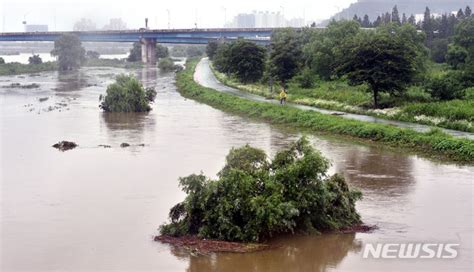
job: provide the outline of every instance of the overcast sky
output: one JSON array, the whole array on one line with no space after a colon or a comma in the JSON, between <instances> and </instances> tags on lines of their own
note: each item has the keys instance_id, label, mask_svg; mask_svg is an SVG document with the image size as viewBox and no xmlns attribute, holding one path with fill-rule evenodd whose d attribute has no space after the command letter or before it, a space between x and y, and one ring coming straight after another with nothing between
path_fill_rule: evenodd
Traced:
<instances>
[{"instance_id":1,"label":"overcast sky","mask_svg":"<svg viewBox=\"0 0 474 272\"><path fill-rule=\"evenodd\" d=\"M0 31L23 31L22 21L24 17L29 24L48 24L50 30L71 30L74 22L83 17L92 19L100 28L111 18L121 17L126 23L129 28L136 28L143 27L145 17L149 17L149 25L153 28L167 28L168 22L167 9L170 13L170 24L172 28L193 28L196 21L199 27L223 27L225 16L229 22L237 13L265 10L283 12L287 20L295 17L306 18L306 20L317 20L326 19L338 11L348 6L357 0L327 0L323 1L311 0L225 0L218 1L210 0L172 0L168 1L156 0L0 0Z\"/></svg>"}]
</instances>

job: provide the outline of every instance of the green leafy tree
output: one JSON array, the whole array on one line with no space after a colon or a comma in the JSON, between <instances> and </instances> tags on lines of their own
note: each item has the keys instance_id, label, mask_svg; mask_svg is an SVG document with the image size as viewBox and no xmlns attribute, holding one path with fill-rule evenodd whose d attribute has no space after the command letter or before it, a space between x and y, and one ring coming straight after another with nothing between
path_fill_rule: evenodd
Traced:
<instances>
[{"instance_id":1,"label":"green leafy tree","mask_svg":"<svg viewBox=\"0 0 474 272\"><path fill-rule=\"evenodd\" d=\"M398 9L397 5L395 5L392 10L391 19L392 23L394 23L400 25L401 23L401 22Z\"/></svg>"},{"instance_id":2,"label":"green leafy tree","mask_svg":"<svg viewBox=\"0 0 474 272\"><path fill-rule=\"evenodd\" d=\"M472 11L470 7L468 6L466 6L464 14L467 18L468 17L472 16Z\"/></svg>"},{"instance_id":3,"label":"green leafy tree","mask_svg":"<svg viewBox=\"0 0 474 272\"><path fill-rule=\"evenodd\" d=\"M219 44L217 41L209 41L206 47L206 53L210 60L214 60L213 59L217 51Z\"/></svg>"},{"instance_id":4,"label":"green leafy tree","mask_svg":"<svg viewBox=\"0 0 474 272\"><path fill-rule=\"evenodd\" d=\"M231 74L236 76L238 80L244 83L248 83L255 82L261 79L263 75L265 59L265 48L262 47L253 42L241 39L228 44L220 44L214 57L214 65L219 71L227 74Z\"/></svg>"},{"instance_id":5,"label":"green leafy tree","mask_svg":"<svg viewBox=\"0 0 474 272\"><path fill-rule=\"evenodd\" d=\"M240 81L244 83L248 83L255 82L261 79L264 71L265 55L266 51L263 47L256 44L256 43L244 40L239 40L231 44L230 51L229 61L230 73L234 74Z\"/></svg>"},{"instance_id":6,"label":"green leafy tree","mask_svg":"<svg viewBox=\"0 0 474 272\"><path fill-rule=\"evenodd\" d=\"M81 42L78 36L71 34L66 34L59 37L54 43L54 48L50 55L57 56L59 69L63 71L70 70L78 69L82 65L85 60L85 50L82 46Z\"/></svg>"},{"instance_id":7,"label":"green leafy tree","mask_svg":"<svg viewBox=\"0 0 474 272\"><path fill-rule=\"evenodd\" d=\"M5 64L5 60L1 57L0 58L0 64Z\"/></svg>"},{"instance_id":8,"label":"green leafy tree","mask_svg":"<svg viewBox=\"0 0 474 272\"><path fill-rule=\"evenodd\" d=\"M459 71L452 71L445 75L444 75L430 79L426 87L427 90L433 98L440 100L448 100L459 99L464 98L466 85L462 81L461 75Z\"/></svg>"},{"instance_id":9,"label":"green leafy tree","mask_svg":"<svg viewBox=\"0 0 474 272\"><path fill-rule=\"evenodd\" d=\"M159 69L164 72L170 72L174 70L175 69L175 65L172 59L168 58L163 58L159 61L158 65Z\"/></svg>"},{"instance_id":10,"label":"green leafy tree","mask_svg":"<svg viewBox=\"0 0 474 272\"><path fill-rule=\"evenodd\" d=\"M304 46L303 53L304 51L304 59L306 59L306 65L316 74L322 79L329 80L334 75L338 60L342 58L342 45L346 44L358 34L360 30L359 24L353 21L342 21L338 22L332 21L325 30L314 33L310 42Z\"/></svg>"},{"instance_id":11,"label":"green leafy tree","mask_svg":"<svg viewBox=\"0 0 474 272\"><path fill-rule=\"evenodd\" d=\"M417 73L417 59L418 53L415 47L405 40L401 39L399 35L382 31L378 31L375 33L362 33L350 43L346 45L344 52L344 57L337 68L338 73L346 75L351 82L355 84L367 84L373 96L374 107L378 108L378 100L380 92L386 92L391 94L395 94L403 92L408 84L412 81Z\"/></svg>"},{"instance_id":12,"label":"green leafy tree","mask_svg":"<svg viewBox=\"0 0 474 272\"><path fill-rule=\"evenodd\" d=\"M450 44L448 48L447 54L446 57L446 62L455 69L459 69L465 62L467 58L468 54L467 50L463 47L452 44Z\"/></svg>"},{"instance_id":13,"label":"green leafy tree","mask_svg":"<svg viewBox=\"0 0 474 272\"><path fill-rule=\"evenodd\" d=\"M371 22L370 21L369 16L366 14L363 19L361 26L365 28L371 28L372 26Z\"/></svg>"},{"instance_id":14,"label":"green leafy tree","mask_svg":"<svg viewBox=\"0 0 474 272\"><path fill-rule=\"evenodd\" d=\"M282 82L286 82L297 74L303 64L303 57L301 37L299 35L294 29L283 29L273 33L271 40L269 61L270 65L270 72L273 77Z\"/></svg>"},{"instance_id":15,"label":"green leafy tree","mask_svg":"<svg viewBox=\"0 0 474 272\"><path fill-rule=\"evenodd\" d=\"M329 162L317 151L312 148L306 139L302 138L288 148L277 153L272 161L269 161L264 151L247 146L231 150L226 158L226 164L218 174L217 180L212 180L201 174L180 178L180 186L187 195L184 201L171 208L169 215L172 223L160 226L160 232L164 235L182 236L187 235L197 235L202 238L232 241L259 242L276 235L298 231L310 233L316 231L335 230L361 223L360 217L355 208L355 203L361 196L360 192L351 190L341 175L328 176Z\"/></svg>"},{"instance_id":16,"label":"green leafy tree","mask_svg":"<svg viewBox=\"0 0 474 272\"><path fill-rule=\"evenodd\" d=\"M215 68L219 71L223 73L229 74L230 72L229 58L230 54L230 49L231 45L227 43L224 43L219 45L214 56L213 60L213 64Z\"/></svg>"},{"instance_id":17,"label":"green leafy tree","mask_svg":"<svg viewBox=\"0 0 474 272\"><path fill-rule=\"evenodd\" d=\"M123 74L116 77L116 82L108 86L106 91L106 95L100 106L105 112L147 112L151 110L149 103L152 96L150 92L145 91L142 84L134 77L131 75L125 75Z\"/></svg>"},{"instance_id":18,"label":"green leafy tree","mask_svg":"<svg viewBox=\"0 0 474 272\"><path fill-rule=\"evenodd\" d=\"M169 55L169 51L167 47L157 43L156 46L156 58L167 58Z\"/></svg>"},{"instance_id":19,"label":"green leafy tree","mask_svg":"<svg viewBox=\"0 0 474 272\"><path fill-rule=\"evenodd\" d=\"M127 59L128 61L133 62L141 61L142 56L141 47L141 43L139 42L134 42L133 45L132 49L130 49L129 55Z\"/></svg>"},{"instance_id":20,"label":"green leafy tree","mask_svg":"<svg viewBox=\"0 0 474 272\"><path fill-rule=\"evenodd\" d=\"M430 9L427 7L426 7L422 24L422 29L426 35L427 41L429 42L433 39L434 33L434 29L433 22Z\"/></svg>"},{"instance_id":21,"label":"green leafy tree","mask_svg":"<svg viewBox=\"0 0 474 272\"><path fill-rule=\"evenodd\" d=\"M42 64L43 62L40 56L38 55L33 54L28 60L29 64L33 65Z\"/></svg>"},{"instance_id":22,"label":"green leafy tree","mask_svg":"<svg viewBox=\"0 0 474 272\"><path fill-rule=\"evenodd\" d=\"M449 42L448 39L434 39L431 45L431 56L432 60L438 63L444 63L446 60L446 56L448 52L448 46Z\"/></svg>"}]
</instances>

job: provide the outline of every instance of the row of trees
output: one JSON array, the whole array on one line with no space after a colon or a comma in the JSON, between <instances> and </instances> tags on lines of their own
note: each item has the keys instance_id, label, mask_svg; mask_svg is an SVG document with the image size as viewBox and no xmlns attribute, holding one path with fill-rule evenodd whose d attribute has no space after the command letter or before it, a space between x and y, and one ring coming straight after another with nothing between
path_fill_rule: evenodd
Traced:
<instances>
[{"instance_id":1,"label":"row of trees","mask_svg":"<svg viewBox=\"0 0 474 272\"><path fill-rule=\"evenodd\" d=\"M392 24L410 24L414 26L425 33L425 44L431 51L431 57L435 62L442 63L446 61L446 56L448 49L448 45L453 42L454 32L455 26L461 21L467 18L474 16L470 7L468 6L463 9L461 8L456 14L452 13L445 13L440 16L434 16L431 12L430 8L426 7L422 21L417 22L414 15L407 17L404 13L400 16L397 6L394 6L391 12L387 12L377 17L375 21L371 21L368 15L361 17L355 14L353 20L359 23L364 28L375 28L383 25Z\"/></svg>"},{"instance_id":2,"label":"row of trees","mask_svg":"<svg viewBox=\"0 0 474 272\"><path fill-rule=\"evenodd\" d=\"M298 32L292 29L285 29L274 33L271 44L266 48L251 42L242 40L232 43L210 42L207 48L208 54L213 61L216 69L224 73L236 76L241 82L250 82L275 80L284 83L292 79L300 79L301 85L310 86L313 79L331 80L339 78L347 79L354 84L366 84L373 95L375 107L378 107L378 97L381 92L386 92L394 96L402 94L408 85L417 82L424 82L423 73L430 52L425 46L426 34L420 32L411 24L392 23L380 26L374 30L363 30L358 22L352 21L333 22L324 30L308 28ZM466 17L458 22L448 56L449 61L455 70L449 76L456 79L457 89L463 89L472 84L473 75L472 70L473 56L474 18ZM456 98L436 94L442 86L435 82L430 89L435 96L442 99ZM439 78L442 83L448 78Z\"/></svg>"}]
</instances>

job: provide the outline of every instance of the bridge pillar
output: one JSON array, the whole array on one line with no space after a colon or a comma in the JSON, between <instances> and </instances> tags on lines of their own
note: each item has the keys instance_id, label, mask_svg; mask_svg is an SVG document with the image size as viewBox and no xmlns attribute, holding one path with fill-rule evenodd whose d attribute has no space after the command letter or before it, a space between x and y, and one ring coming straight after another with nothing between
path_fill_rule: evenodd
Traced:
<instances>
[{"instance_id":1,"label":"bridge pillar","mask_svg":"<svg viewBox=\"0 0 474 272\"><path fill-rule=\"evenodd\" d=\"M141 45L142 61L143 63L155 65L156 63L156 39L145 38L141 38Z\"/></svg>"}]
</instances>

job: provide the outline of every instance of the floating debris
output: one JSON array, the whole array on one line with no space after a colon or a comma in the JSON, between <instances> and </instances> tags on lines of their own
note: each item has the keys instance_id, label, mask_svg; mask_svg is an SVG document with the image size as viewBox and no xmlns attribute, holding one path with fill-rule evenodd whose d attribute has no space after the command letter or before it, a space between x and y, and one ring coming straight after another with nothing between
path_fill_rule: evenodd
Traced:
<instances>
[{"instance_id":1,"label":"floating debris","mask_svg":"<svg viewBox=\"0 0 474 272\"><path fill-rule=\"evenodd\" d=\"M39 84L35 83L27 84L23 85L19 83L11 83L10 85L2 86L4 88L17 88L26 89L39 88L40 86Z\"/></svg>"},{"instance_id":2,"label":"floating debris","mask_svg":"<svg viewBox=\"0 0 474 272\"><path fill-rule=\"evenodd\" d=\"M129 147L131 145L127 143L121 143L120 147L125 148L125 147Z\"/></svg>"},{"instance_id":3,"label":"floating debris","mask_svg":"<svg viewBox=\"0 0 474 272\"><path fill-rule=\"evenodd\" d=\"M62 141L53 145L52 147L56 148L61 151L65 151L76 148L78 145L76 143L68 141Z\"/></svg>"},{"instance_id":4,"label":"floating debris","mask_svg":"<svg viewBox=\"0 0 474 272\"><path fill-rule=\"evenodd\" d=\"M97 146L101 147L106 148L111 148L111 146L109 145L100 144Z\"/></svg>"},{"instance_id":5,"label":"floating debris","mask_svg":"<svg viewBox=\"0 0 474 272\"><path fill-rule=\"evenodd\" d=\"M40 101L38 102L43 102L48 100L50 98L48 97L45 97L37 99Z\"/></svg>"}]
</instances>

